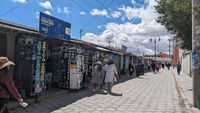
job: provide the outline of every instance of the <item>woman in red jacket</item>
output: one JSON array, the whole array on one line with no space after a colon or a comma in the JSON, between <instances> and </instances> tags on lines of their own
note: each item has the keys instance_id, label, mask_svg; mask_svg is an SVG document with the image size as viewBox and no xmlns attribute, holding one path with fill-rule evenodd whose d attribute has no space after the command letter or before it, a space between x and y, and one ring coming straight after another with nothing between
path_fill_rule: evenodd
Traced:
<instances>
[{"instance_id":1,"label":"woman in red jacket","mask_svg":"<svg viewBox=\"0 0 200 113\"><path fill-rule=\"evenodd\" d=\"M28 104L24 102L22 98L14 84L12 77L12 76L9 72L9 66L12 65L14 66L15 64L13 62L9 61L7 57L0 57L0 113L9 113L9 111L6 104L7 104L10 98L12 97L16 99L22 107L26 107Z\"/></svg>"}]
</instances>

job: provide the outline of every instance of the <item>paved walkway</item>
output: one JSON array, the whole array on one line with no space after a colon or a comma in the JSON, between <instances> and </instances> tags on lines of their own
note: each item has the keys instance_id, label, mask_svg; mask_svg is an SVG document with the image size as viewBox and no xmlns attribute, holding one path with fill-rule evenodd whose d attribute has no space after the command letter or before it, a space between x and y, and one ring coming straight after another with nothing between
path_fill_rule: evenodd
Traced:
<instances>
[{"instance_id":1,"label":"paved walkway","mask_svg":"<svg viewBox=\"0 0 200 113\"><path fill-rule=\"evenodd\" d=\"M89 91L84 91L77 93L71 93L64 95L60 95L56 96L52 99L44 100L36 104L31 105L27 108L23 110L23 109L19 108L11 112L22 113L47 113L51 112L56 113L188 113L182 104L179 97L180 94L177 92L177 88L172 71L162 70L159 74L148 73L143 76L125 81L118 84L113 87L113 92L118 93L118 94L123 93L123 96L117 96L106 94L108 95L102 94L95 94Z\"/></svg>"},{"instance_id":2,"label":"paved walkway","mask_svg":"<svg viewBox=\"0 0 200 113\"><path fill-rule=\"evenodd\" d=\"M200 113L200 109L199 111L198 109L193 107L193 88L192 84L193 82L192 77L189 77L191 76L184 74L186 73L181 72L180 76L179 74L178 76L175 68L174 70L172 70L173 73L177 82L179 88L181 92L182 97L187 108L190 109L195 113Z\"/></svg>"}]
</instances>

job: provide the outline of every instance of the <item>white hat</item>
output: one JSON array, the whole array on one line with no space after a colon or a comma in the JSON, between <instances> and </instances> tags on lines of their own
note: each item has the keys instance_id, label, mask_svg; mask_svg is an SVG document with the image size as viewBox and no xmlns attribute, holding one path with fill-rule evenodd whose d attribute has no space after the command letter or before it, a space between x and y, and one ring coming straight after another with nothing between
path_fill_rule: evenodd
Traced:
<instances>
[{"instance_id":1,"label":"white hat","mask_svg":"<svg viewBox=\"0 0 200 113\"><path fill-rule=\"evenodd\" d=\"M102 65L101 61L98 61L96 64Z\"/></svg>"},{"instance_id":2,"label":"white hat","mask_svg":"<svg viewBox=\"0 0 200 113\"><path fill-rule=\"evenodd\" d=\"M6 57L0 57L0 69L2 69L7 66L12 65L16 65Z\"/></svg>"}]
</instances>

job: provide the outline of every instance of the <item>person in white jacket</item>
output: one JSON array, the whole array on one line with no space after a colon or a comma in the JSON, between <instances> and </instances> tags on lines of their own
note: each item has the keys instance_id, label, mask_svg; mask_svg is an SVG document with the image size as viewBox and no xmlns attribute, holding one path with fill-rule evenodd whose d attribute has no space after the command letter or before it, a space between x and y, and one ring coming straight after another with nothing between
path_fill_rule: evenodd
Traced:
<instances>
[{"instance_id":1,"label":"person in white jacket","mask_svg":"<svg viewBox=\"0 0 200 113\"><path fill-rule=\"evenodd\" d=\"M112 93L112 91L113 81L114 83L117 77L118 79L118 74L116 68L116 67L112 60L109 60L109 61L105 69L106 75L105 73L105 78L106 88L105 93Z\"/></svg>"}]
</instances>

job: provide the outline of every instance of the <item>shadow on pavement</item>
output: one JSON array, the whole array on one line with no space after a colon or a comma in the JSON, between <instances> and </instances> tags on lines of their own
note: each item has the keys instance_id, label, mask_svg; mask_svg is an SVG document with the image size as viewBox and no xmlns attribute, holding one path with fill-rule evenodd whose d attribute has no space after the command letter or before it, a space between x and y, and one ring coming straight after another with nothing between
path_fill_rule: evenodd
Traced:
<instances>
[{"instance_id":1,"label":"shadow on pavement","mask_svg":"<svg viewBox=\"0 0 200 113\"><path fill-rule=\"evenodd\" d=\"M120 94L112 92L111 91L110 95L115 96L122 96L122 93Z\"/></svg>"},{"instance_id":2,"label":"shadow on pavement","mask_svg":"<svg viewBox=\"0 0 200 113\"><path fill-rule=\"evenodd\" d=\"M48 113L52 112L61 108L69 105L73 103L86 97L90 97L96 94L100 94L98 93L96 93L89 90L71 90L67 93L63 93L50 97L43 99L39 99L38 103L34 103L29 105L26 109L20 108L15 108L11 110L11 113ZM129 77L130 76L122 76L115 85L121 83L125 82L136 77L133 76ZM113 96L122 96L122 94L118 94L113 92L109 94ZM106 96L108 94L102 93L101 94Z\"/></svg>"}]
</instances>

